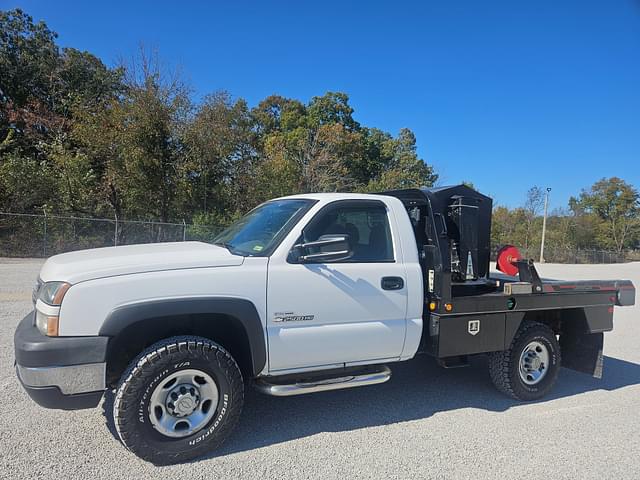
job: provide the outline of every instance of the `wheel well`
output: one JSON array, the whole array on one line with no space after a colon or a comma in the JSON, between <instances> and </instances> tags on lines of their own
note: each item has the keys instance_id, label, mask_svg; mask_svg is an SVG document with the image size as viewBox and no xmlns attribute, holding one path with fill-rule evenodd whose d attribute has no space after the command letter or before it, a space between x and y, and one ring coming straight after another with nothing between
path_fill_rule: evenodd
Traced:
<instances>
[{"instance_id":1,"label":"wheel well","mask_svg":"<svg viewBox=\"0 0 640 480\"><path fill-rule=\"evenodd\" d=\"M246 332L240 321L233 316L221 314L198 314L148 318L137 321L126 327L115 336L110 339L107 352L107 365L106 380L108 386L115 387L127 367L144 349L161 340L180 335L195 335L207 338L219 344L231 354L238 364L244 378L253 378L253 370L250 343Z\"/></svg>"},{"instance_id":2,"label":"wheel well","mask_svg":"<svg viewBox=\"0 0 640 480\"><path fill-rule=\"evenodd\" d=\"M591 375L597 378L602 378L603 362L603 332L612 329L612 313L606 305L604 306L578 307L569 309L532 312L528 312L523 321L533 320L548 325L559 338L560 347L562 358L562 365L567 368Z\"/></svg>"},{"instance_id":3,"label":"wheel well","mask_svg":"<svg viewBox=\"0 0 640 480\"><path fill-rule=\"evenodd\" d=\"M583 333L588 333L589 329L587 318L587 313L584 307L576 307L576 308L533 311L526 312L522 321L535 321L546 325L553 330L556 335Z\"/></svg>"},{"instance_id":4,"label":"wheel well","mask_svg":"<svg viewBox=\"0 0 640 480\"><path fill-rule=\"evenodd\" d=\"M556 335L560 334L562 330L562 325L563 315L561 314L562 310L542 310L538 311L529 311L525 313L522 322L536 322L544 324L551 328Z\"/></svg>"}]
</instances>

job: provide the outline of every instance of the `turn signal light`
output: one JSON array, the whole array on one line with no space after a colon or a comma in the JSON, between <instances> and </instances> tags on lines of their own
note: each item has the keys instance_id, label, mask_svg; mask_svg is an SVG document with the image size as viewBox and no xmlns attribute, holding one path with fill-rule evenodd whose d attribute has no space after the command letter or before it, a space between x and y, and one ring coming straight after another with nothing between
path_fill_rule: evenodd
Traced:
<instances>
[{"instance_id":1,"label":"turn signal light","mask_svg":"<svg viewBox=\"0 0 640 480\"><path fill-rule=\"evenodd\" d=\"M50 336L58 336L59 330L59 316L48 316L47 319L47 335Z\"/></svg>"},{"instance_id":2,"label":"turn signal light","mask_svg":"<svg viewBox=\"0 0 640 480\"><path fill-rule=\"evenodd\" d=\"M53 305L61 305L63 299L65 295L71 286L69 283L62 283L55 294L53 301Z\"/></svg>"},{"instance_id":3,"label":"turn signal light","mask_svg":"<svg viewBox=\"0 0 640 480\"><path fill-rule=\"evenodd\" d=\"M434 311L435 310L437 306L436 302L433 301L429 303L429 309L430 311Z\"/></svg>"}]
</instances>

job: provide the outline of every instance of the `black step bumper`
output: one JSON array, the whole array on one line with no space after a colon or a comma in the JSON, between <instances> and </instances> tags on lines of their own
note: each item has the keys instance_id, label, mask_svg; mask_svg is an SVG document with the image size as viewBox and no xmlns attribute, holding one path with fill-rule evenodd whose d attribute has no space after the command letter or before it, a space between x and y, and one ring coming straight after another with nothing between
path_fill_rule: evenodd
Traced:
<instances>
[{"instance_id":1,"label":"black step bumper","mask_svg":"<svg viewBox=\"0 0 640 480\"><path fill-rule=\"evenodd\" d=\"M106 357L108 337L95 336L87 337L49 337L41 334L33 322L33 311L19 323L14 336L14 341L17 377L31 398L42 407L68 410L90 408L97 406L106 388L105 383Z\"/></svg>"}]
</instances>

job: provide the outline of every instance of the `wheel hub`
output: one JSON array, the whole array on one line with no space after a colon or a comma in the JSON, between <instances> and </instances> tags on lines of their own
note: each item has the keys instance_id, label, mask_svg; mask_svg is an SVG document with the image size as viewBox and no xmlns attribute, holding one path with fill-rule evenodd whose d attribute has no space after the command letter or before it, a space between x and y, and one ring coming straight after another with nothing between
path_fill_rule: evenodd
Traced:
<instances>
[{"instance_id":1,"label":"wheel hub","mask_svg":"<svg viewBox=\"0 0 640 480\"><path fill-rule=\"evenodd\" d=\"M183 384L176 387L167 395L166 404L167 411L173 415L179 417L185 417L193 413L200 401L199 389L198 389L193 385L187 384Z\"/></svg>"},{"instance_id":2,"label":"wheel hub","mask_svg":"<svg viewBox=\"0 0 640 480\"><path fill-rule=\"evenodd\" d=\"M213 417L217 409L219 398L218 388L212 376L203 371L195 369L186 369L172 373L161 381L155 388L151 395L149 406L149 416L151 423L158 432L166 436L176 438L186 437L204 428Z\"/></svg>"},{"instance_id":3,"label":"wheel hub","mask_svg":"<svg viewBox=\"0 0 640 480\"><path fill-rule=\"evenodd\" d=\"M524 383L530 385L534 385L540 382L545 376L548 370L549 360L549 352L546 346L542 342L535 341L528 344L523 350L520 358L519 369L520 376Z\"/></svg>"}]
</instances>

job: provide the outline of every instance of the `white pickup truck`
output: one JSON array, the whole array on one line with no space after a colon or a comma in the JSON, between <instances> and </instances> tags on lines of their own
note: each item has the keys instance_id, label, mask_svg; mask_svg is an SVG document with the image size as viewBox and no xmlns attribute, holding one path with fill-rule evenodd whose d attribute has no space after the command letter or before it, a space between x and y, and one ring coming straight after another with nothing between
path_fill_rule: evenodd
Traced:
<instances>
[{"instance_id":1,"label":"white pickup truck","mask_svg":"<svg viewBox=\"0 0 640 480\"><path fill-rule=\"evenodd\" d=\"M220 445L234 428L242 410L245 386L252 385L269 395L290 395L379 383L391 378L388 365L426 352L446 367L465 365L469 355L488 354L491 378L501 391L517 399L530 400L543 396L554 385L562 359L563 366L600 376L602 368L602 333L612 329L613 306L634 304L635 289L630 281L541 282L531 262L510 254L506 264L514 266L521 278L489 276L491 199L463 185L436 189L411 189L378 194L306 194L277 199L262 204L220 234L213 244L191 242L113 247L67 253L49 258L42 268L33 296L35 309L19 325L15 334L16 374L31 397L43 407L69 409L96 407L107 389L115 390L113 413L117 431L125 447L144 459L160 465L188 460Z\"/></svg>"}]
</instances>

